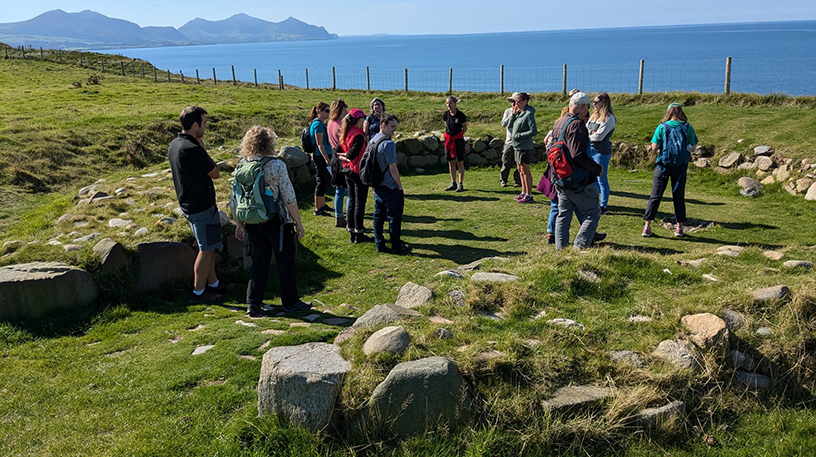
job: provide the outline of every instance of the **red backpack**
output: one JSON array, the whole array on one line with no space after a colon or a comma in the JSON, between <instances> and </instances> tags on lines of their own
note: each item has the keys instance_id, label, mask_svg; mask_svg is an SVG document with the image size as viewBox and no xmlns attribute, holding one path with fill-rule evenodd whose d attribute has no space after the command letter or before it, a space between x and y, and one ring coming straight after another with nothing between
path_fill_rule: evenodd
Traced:
<instances>
[{"instance_id":1,"label":"red backpack","mask_svg":"<svg viewBox=\"0 0 816 457\"><path fill-rule=\"evenodd\" d=\"M580 122L579 118L573 115L565 122L557 139L549 147L547 151L547 157L550 165L555 173L555 183L557 187L571 189L584 184L590 173L574 163L572 157L564 139L565 133L569 125L576 120Z\"/></svg>"}]
</instances>

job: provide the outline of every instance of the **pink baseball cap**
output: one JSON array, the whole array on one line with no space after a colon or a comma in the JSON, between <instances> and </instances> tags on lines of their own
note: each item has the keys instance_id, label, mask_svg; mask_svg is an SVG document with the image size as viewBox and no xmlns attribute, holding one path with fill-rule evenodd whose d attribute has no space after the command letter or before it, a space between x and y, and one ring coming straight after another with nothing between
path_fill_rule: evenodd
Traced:
<instances>
[{"instance_id":1,"label":"pink baseball cap","mask_svg":"<svg viewBox=\"0 0 816 457\"><path fill-rule=\"evenodd\" d=\"M355 108L355 109L350 110L348 113L349 118L354 119L359 119L365 117L365 114L363 110Z\"/></svg>"}]
</instances>

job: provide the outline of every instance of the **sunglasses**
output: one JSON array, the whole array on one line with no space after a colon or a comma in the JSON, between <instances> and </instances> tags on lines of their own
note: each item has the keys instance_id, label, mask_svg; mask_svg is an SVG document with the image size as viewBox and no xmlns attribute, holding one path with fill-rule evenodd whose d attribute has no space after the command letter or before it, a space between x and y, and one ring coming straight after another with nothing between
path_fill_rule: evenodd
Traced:
<instances>
[{"instance_id":1,"label":"sunglasses","mask_svg":"<svg viewBox=\"0 0 816 457\"><path fill-rule=\"evenodd\" d=\"M323 112L328 113L330 112L330 109L324 109Z\"/></svg>"}]
</instances>

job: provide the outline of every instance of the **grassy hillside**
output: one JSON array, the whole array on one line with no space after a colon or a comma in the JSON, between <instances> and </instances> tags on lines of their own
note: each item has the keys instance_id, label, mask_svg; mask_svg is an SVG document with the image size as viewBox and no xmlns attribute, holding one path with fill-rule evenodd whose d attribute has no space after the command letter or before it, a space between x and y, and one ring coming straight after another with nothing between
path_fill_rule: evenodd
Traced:
<instances>
[{"instance_id":1,"label":"grassy hillside","mask_svg":"<svg viewBox=\"0 0 816 457\"><path fill-rule=\"evenodd\" d=\"M167 177L140 177L139 168L165 169L163 154L177 127L176 112L189 102L207 107L212 118L206 140L216 156L220 145L235 146L244 129L255 123L271 125L292 144L311 104L341 96L353 106L365 106L372 95L359 92L283 91L245 87L169 84L105 75L100 84L76 88L70 83L89 78L88 70L48 63L0 61L0 91L8 101L0 112L0 166L2 193L3 239L20 239L24 245L0 263L58 258L91 270L104 292L98 305L23 323L0 323L0 455L188 455L395 456L640 455L807 455L816 445L812 392L816 389L816 282L813 271L783 269L783 260L816 261L814 203L786 194L777 183L752 199L740 196L735 175L719 175L710 170L691 170L686 194L691 224L706 227L678 240L662 227L649 240L640 237L641 217L651 185L651 169L612 169L610 211L599 227L610 235L597 249L556 252L543 241L549 201L523 206L511 200L517 189L499 187L497 169L468 170L465 194L443 193L447 180L443 173L407 176L404 238L415 250L405 258L378 254L371 245L350 245L344 231L303 211L306 236L298 250L298 287L305 300L313 300L320 316L310 323L301 315L250 320L243 315L244 272L223 272L222 278L238 284L223 306L186 306L187 284L172 285L149 297L133 293L133 271L112 278L101 275L90 245L72 253L41 242L60 234L100 232L133 247L138 240L107 227L105 221L121 214L151 228L150 237L180 239L191 236L185 223L156 228L154 212L169 213L175 198ZM344 428L315 435L283 426L273 418L258 418L256 386L263 353L270 347L329 340L373 305L395 301L399 287L408 281L432 287L436 297L419 311L451 321L436 325L424 319L403 323L413 339L411 350L399 357L364 357L361 347L369 330L343 344L343 353L355 366L341 394L341 411L357 411L394 364L433 355L453 358L480 398L481 408L471 426L454 432L440 431L399 442L379 435L363 441ZM814 140L804 133L814 128L813 99L740 96L730 99L689 93L613 97L620 124L615 139L631 143L646 143L669 100L682 99L703 143L719 151L747 151L765 142L789 157L814 156ZM734 370L707 357L701 373L681 372L649 356L659 341L685 335L679 319L688 313L719 312L725 307L740 312L747 318L732 344L753 357L773 380L772 387L754 392L735 379ZM549 416L540 405L556 388L574 383L617 387L620 395L599 411L569 418ZM441 128L442 94L385 94L389 109L402 118L401 133ZM497 94L464 94L461 107L471 118L473 135L501 134L498 120L507 103ZM154 192L132 196L137 202L77 208L70 200L77 188L102 178L108 188L141 186ZM519 275L520 282L499 287L437 277L435 273L489 256L504 256L509 260L486 262L480 269ZM686 402L687 420L650 434L632 426L633 416L644 407L660 406L674 400ZM786 284L795 296L791 304L753 305L751 289ZM648 368L632 368L609 360L609 350L637 350L649 361ZM553 118L562 104L558 95L541 95L534 98L541 125ZM546 324L547 318L572 318L587 327L583 332ZM719 256L714 252L723 244L746 247L738 258ZM89 225L53 224L67 211ZM270 282L266 303L279 304L277 281ZM190 356L194 348L210 343L216 347L202 356ZM227 198L227 179L217 182L218 200ZM444 325L454 338L441 341L434 332ZM782 262L765 258L767 249L783 252ZM465 306L456 306L449 292L462 292ZM681 262L708 257L698 270ZM348 317L345 324L327 325L325 318ZM660 217L670 217L671 201L662 203ZM646 324L629 321L635 314L653 319ZM598 275L598 283L586 279L586 271ZM761 326L771 330L771 336L756 334Z\"/></svg>"}]
</instances>

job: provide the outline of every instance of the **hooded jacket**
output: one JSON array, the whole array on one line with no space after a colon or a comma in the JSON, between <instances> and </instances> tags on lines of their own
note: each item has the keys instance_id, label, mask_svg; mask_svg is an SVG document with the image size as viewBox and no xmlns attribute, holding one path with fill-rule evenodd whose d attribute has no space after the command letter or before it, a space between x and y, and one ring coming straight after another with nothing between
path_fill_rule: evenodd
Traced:
<instances>
[{"instance_id":1,"label":"hooded jacket","mask_svg":"<svg viewBox=\"0 0 816 457\"><path fill-rule=\"evenodd\" d=\"M538 133L537 126L535 119L535 108L529 105L520 113L511 115L508 125L511 135L511 142L514 149L521 150L529 150L534 149L533 138Z\"/></svg>"}]
</instances>

